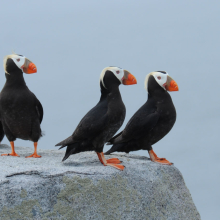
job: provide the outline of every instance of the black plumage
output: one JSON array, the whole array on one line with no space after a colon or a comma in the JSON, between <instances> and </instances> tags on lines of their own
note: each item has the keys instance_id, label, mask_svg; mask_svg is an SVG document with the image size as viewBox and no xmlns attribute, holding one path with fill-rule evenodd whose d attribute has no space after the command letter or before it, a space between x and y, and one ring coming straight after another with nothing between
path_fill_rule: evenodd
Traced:
<instances>
[{"instance_id":1,"label":"black plumage","mask_svg":"<svg viewBox=\"0 0 220 220\"><path fill-rule=\"evenodd\" d=\"M25 82L22 69L17 66L13 59L9 57L6 61L6 68L5 70L6 82L0 94L0 117L2 124L4 132L11 144L12 149L12 153L5 155L18 156L14 151L14 141L18 138L25 140L29 140L34 142L35 149L35 153L30 157L40 157L36 152L37 147L37 143L42 134L40 125L42 121L43 117L43 108L40 102L32 92L30 91ZM14 54L12 58L17 57ZM35 65L32 62L31 65ZM32 72L36 72L36 69Z\"/></svg>"},{"instance_id":2,"label":"black plumage","mask_svg":"<svg viewBox=\"0 0 220 220\"><path fill-rule=\"evenodd\" d=\"M137 111L129 121L126 126L124 130L108 141L108 144L113 144L110 150L105 153L106 155L117 151L129 153L131 151L143 150L147 150L153 153L152 146L164 137L172 128L176 120L176 111L171 98L167 90L160 86L153 76L154 75L150 75L148 79L148 99L146 103ZM160 162L166 164L171 164L166 160L160 160L160 158L156 158L159 160L154 162Z\"/></svg>"},{"instance_id":3,"label":"black plumage","mask_svg":"<svg viewBox=\"0 0 220 220\"><path fill-rule=\"evenodd\" d=\"M105 165L111 165L107 162L118 163L120 162L116 158L112 161L111 159L105 163L105 158L100 158L105 156L100 154L102 154L104 145L108 139L112 137L118 130L124 122L126 110L120 94L119 87L121 83L111 70L107 70L104 75L103 81L105 86L104 87L100 79L101 95L100 100L97 105L93 108L84 116L71 136L56 145L57 146L61 146L60 148L67 146L66 153L63 159L63 161L67 159L70 155L86 151L95 151L98 155L101 162ZM123 169L123 165L110 164L119 169Z\"/></svg>"},{"instance_id":4,"label":"black plumage","mask_svg":"<svg viewBox=\"0 0 220 220\"><path fill-rule=\"evenodd\" d=\"M2 123L1 122L0 120L0 144L3 139L5 135Z\"/></svg>"}]
</instances>

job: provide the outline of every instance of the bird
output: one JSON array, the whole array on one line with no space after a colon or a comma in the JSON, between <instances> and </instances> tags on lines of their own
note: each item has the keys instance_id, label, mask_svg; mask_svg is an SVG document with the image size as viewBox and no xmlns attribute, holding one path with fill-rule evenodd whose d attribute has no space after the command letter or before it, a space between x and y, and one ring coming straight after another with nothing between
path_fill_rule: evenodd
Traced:
<instances>
[{"instance_id":1,"label":"bird","mask_svg":"<svg viewBox=\"0 0 220 220\"><path fill-rule=\"evenodd\" d=\"M55 146L62 146L58 149L60 149L67 146L66 152L64 157L62 161L65 161L70 155L82 152L89 151L94 151L96 152L101 163L105 166L111 166L117 169L123 170L125 166L118 164L122 162L116 158L113 158L106 160L103 153L103 149L105 142L114 135L122 125L124 121L125 117L126 109L121 96L119 89L120 84L128 85L132 85L137 83L136 79L130 72L119 67L110 66L103 69L101 73L100 78L101 97L99 101L81 120L72 135Z\"/></svg>"},{"instance_id":2,"label":"bird","mask_svg":"<svg viewBox=\"0 0 220 220\"><path fill-rule=\"evenodd\" d=\"M145 79L145 88L148 93L148 99L131 118L126 125L124 130L112 138L107 142L107 145L114 145L104 155L108 155L116 151L129 153L131 151L143 150L147 150L150 156L151 161L162 164L167 165L171 165L173 164L164 158L159 158L153 150L152 146L164 137L172 128L176 120L176 111L170 95L167 91L178 91L179 89L177 84L169 75L166 71L155 71L148 74Z\"/></svg>"},{"instance_id":3,"label":"bird","mask_svg":"<svg viewBox=\"0 0 220 220\"><path fill-rule=\"evenodd\" d=\"M35 95L29 89L26 84L24 79L23 72L29 74L36 73L37 69L36 65L23 55L16 54L12 54L4 57L3 64L6 78L6 82L0 94L0 118L3 128L5 134L10 143L12 152L9 154L2 154L1 156L19 156L15 151L14 146L14 142L17 138L25 140L29 140L34 142L34 152L32 155L25 157L27 158L31 157L40 158L41 156L37 154L37 147L39 138L42 136L42 133L40 125L42 121L43 117L43 109L42 105Z\"/></svg>"}]
</instances>

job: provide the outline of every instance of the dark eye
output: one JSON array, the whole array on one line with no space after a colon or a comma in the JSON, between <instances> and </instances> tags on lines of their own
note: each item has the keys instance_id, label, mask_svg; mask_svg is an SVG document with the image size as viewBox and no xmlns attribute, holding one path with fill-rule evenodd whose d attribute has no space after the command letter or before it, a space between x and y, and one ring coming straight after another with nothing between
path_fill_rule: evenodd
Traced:
<instances>
[{"instance_id":1,"label":"dark eye","mask_svg":"<svg viewBox=\"0 0 220 220\"><path fill-rule=\"evenodd\" d=\"M19 62L20 60L18 57L17 61Z\"/></svg>"},{"instance_id":2,"label":"dark eye","mask_svg":"<svg viewBox=\"0 0 220 220\"><path fill-rule=\"evenodd\" d=\"M157 77L160 81L161 77L160 76Z\"/></svg>"},{"instance_id":3,"label":"dark eye","mask_svg":"<svg viewBox=\"0 0 220 220\"><path fill-rule=\"evenodd\" d=\"M118 70L115 72L118 74L121 72Z\"/></svg>"}]
</instances>

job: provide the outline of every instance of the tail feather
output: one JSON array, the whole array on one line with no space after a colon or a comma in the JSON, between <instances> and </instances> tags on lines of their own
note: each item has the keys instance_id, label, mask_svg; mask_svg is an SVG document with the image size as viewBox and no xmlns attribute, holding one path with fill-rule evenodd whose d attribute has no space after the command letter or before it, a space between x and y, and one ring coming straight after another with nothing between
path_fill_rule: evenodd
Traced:
<instances>
[{"instance_id":1,"label":"tail feather","mask_svg":"<svg viewBox=\"0 0 220 220\"><path fill-rule=\"evenodd\" d=\"M78 153L80 152L78 148L78 143L73 143L75 144L68 145L66 151L64 158L63 157L62 162L66 160L69 156L73 154Z\"/></svg>"},{"instance_id":2,"label":"tail feather","mask_svg":"<svg viewBox=\"0 0 220 220\"><path fill-rule=\"evenodd\" d=\"M127 153L130 151L127 152L126 145L127 147L127 143L126 142L124 143L114 144L110 150L109 150L103 154L108 155L112 153L117 151L120 152L126 152Z\"/></svg>"},{"instance_id":3,"label":"tail feather","mask_svg":"<svg viewBox=\"0 0 220 220\"><path fill-rule=\"evenodd\" d=\"M112 147L111 149L104 153L104 155L109 155L113 152L115 151L112 151Z\"/></svg>"},{"instance_id":4,"label":"tail feather","mask_svg":"<svg viewBox=\"0 0 220 220\"><path fill-rule=\"evenodd\" d=\"M69 144L66 145L64 144L59 148L62 148L66 146L67 146L66 152L64 157L62 161L66 160L71 154L76 154L82 152L89 151L93 151L94 149L94 148L93 144L89 141L79 141L77 142L76 142Z\"/></svg>"},{"instance_id":5,"label":"tail feather","mask_svg":"<svg viewBox=\"0 0 220 220\"><path fill-rule=\"evenodd\" d=\"M73 143L74 143L73 137L71 136L69 137L55 145L56 146L63 146L61 148Z\"/></svg>"},{"instance_id":6,"label":"tail feather","mask_svg":"<svg viewBox=\"0 0 220 220\"><path fill-rule=\"evenodd\" d=\"M107 145L109 145L113 144L113 141L122 134L123 131L119 133L113 137L109 140L108 139Z\"/></svg>"},{"instance_id":7,"label":"tail feather","mask_svg":"<svg viewBox=\"0 0 220 220\"><path fill-rule=\"evenodd\" d=\"M59 150L65 147L66 147L66 145L62 145L59 149Z\"/></svg>"},{"instance_id":8,"label":"tail feather","mask_svg":"<svg viewBox=\"0 0 220 220\"><path fill-rule=\"evenodd\" d=\"M113 145L110 150L109 150L105 153L103 154L108 155L112 153L117 151L118 152L122 152L129 153L131 151L135 151L143 149L139 144L139 143L134 140L129 141L120 143L117 143L113 144Z\"/></svg>"}]
</instances>

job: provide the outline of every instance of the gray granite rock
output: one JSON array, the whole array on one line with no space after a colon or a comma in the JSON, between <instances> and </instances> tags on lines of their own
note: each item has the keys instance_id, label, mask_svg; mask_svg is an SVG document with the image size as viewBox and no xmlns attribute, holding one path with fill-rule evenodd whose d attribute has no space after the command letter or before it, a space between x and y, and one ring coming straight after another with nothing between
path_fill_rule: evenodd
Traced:
<instances>
[{"instance_id":1,"label":"gray granite rock","mask_svg":"<svg viewBox=\"0 0 220 220\"><path fill-rule=\"evenodd\" d=\"M55 150L40 150L38 151L42 158L24 158L33 152L33 148L16 147L16 152L22 157L0 157L0 164L1 168L0 179L0 219L42 219L63 219L78 220L96 219L117 220L121 219L130 220L141 220L145 219L154 220L187 220L196 220L201 218L192 200L190 193L185 184L182 175L176 167L157 164L150 161L149 158L133 155L121 154L117 154L117 158L121 159L126 167L124 171L120 171L110 167L104 167L98 160L97 155L93 152L82 153L71 156L68 160L63 163L61 162L64 152ZM6 145L0 145L0 153L10 153L10 147ZM111 158L116 156L112 155L106 157Z\"/></svg>"}]
</instances>

